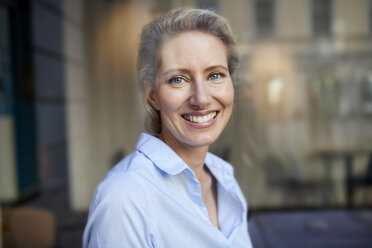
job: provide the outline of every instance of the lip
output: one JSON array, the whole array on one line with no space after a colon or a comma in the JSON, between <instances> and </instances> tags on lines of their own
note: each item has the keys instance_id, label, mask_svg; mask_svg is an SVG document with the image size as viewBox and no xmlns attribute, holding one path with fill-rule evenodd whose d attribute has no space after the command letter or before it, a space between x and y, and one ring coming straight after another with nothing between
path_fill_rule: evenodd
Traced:
<instances>
[{"instance_id":1,"label":"lip","mask_svg":"<svg viewBox=\"0 0 372 248\"><path fill-rule=\"evenodd\" d=\"M188 125L194 128L199 129L208 128L214 125L214 124L219 116L220 111L216 110L209 110L211 111L194 112L190 112L182 114L181 117L185 122ZM200 123L192 122L182 117L182 115L187 115L202 116L207 115L214 112L216 112L216 116L212 119L206 122Z\"/></svg>"},{"instance_id":2,"label":"lip","mask_svg":"<svg viewBox=\"0 0 372 248\"><path fill-rule=\"evenodd\" d=\"M202 111L194 112L189 112L181 114L182 115L187 115L202 116L207 115L211 113L216 112L217 114L221 111L215 110L210 110L206 111Z\"/></svg>"}]
</instances>

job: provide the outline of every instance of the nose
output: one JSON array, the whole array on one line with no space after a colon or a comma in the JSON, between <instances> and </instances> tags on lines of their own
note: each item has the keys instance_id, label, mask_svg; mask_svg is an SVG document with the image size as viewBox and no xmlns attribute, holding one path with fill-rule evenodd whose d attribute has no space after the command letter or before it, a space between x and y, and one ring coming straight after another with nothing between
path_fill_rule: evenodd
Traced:
<instances>
[{"instance_id":1,"label":"nose","mask_svg":"<svg viewBox=\"0 0 372 248\"><path fill-rule=\"evenodd\" d=\"M199 80L195 82L194 83L192 89L192 94L189 101L193 108L198 109L204 109L209 106L212 100L212 98L207 84L208 83L203 80Z\"/></svg>"}]
</instances>

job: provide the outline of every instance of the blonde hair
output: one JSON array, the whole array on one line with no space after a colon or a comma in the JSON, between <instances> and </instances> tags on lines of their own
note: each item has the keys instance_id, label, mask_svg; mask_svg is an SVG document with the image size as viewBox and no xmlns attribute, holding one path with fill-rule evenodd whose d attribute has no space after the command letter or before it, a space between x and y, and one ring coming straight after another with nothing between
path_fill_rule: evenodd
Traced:
<instances>
[{"instance_id":1,"label":"blonde hair","mask_svg":"<svg viewBox=\"0 0 372 248\"><path fill-rule=\"evenodd\" d=\"M230 27L226 20L212 11L200 9L177 9L169 12L161 17L154 20L145 26L142 30L138 53L137 70L138 79L143 93L145 92L144 83L148 82L151 87L155 87L155 82L158 65L158 52L161 45L171 38L183 32L190 31L199 31L213 35L221 40L227 48L228 56L228 68L231 75L234 73L239 63L239 56L236 47L236 42ZM161 130L161 123L160 112L151 106L152 105L145 99L145 106L148 113L146 123L146 127L149 132L156 135L160 134Z\"/></svg>"}]
</instances>

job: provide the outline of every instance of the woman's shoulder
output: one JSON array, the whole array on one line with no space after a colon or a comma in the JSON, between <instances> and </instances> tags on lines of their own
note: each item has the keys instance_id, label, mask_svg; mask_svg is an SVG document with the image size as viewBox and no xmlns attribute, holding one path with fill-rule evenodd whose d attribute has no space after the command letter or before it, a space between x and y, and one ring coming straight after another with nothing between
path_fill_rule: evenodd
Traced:
<instances>
[{"instance_id":1,"label":"woman's shoulder","mask_svg":"<svg viewBox=\"0 0 372 248\"><path fill-rule=\"evenodd\" d=\"M137 152L133 152L133 153L127 156L110 170L102 181L98 186L95 193L94 200L99 201L105 198L112 198L112 200L128 200L128 198L135 197L146 194L144 184L146 181L147 174L151 173L151 167L153 167L151 161L150 161L142 156Z\"/></svg>"},{"instance_id":2,"label":"woman's shoulder","mask_svg":"<svg viewBox=\"0 0 372 248\"><path fill-rule=\"evenodd\" d=\"M136 198L140 195L144 195L143 188L141 184L141 178L134 173L130 171L118 175L114 175L107 177L100 183L96 189L94 197L92 204L96 204L96 203L108 201L112 203L122 203L127 202L132 198Z\"/></svg>"},{"instance_id":3,"label":"woman's shoulder","mask_svg":"<svg viewBox=\"0 0 372 248\"><path fill-rule=\"evenodd\" d=\"M138 169L141 165L136 165L135 163L143 164L143 166L148 166L147 162L139 157L134 153L128 156L116 165L107 175L101 183L97 187L92 201L90 207L88 222L85 229L84 240L85 247L91 246L98 247L119 247L123 244L131 243L130 247L144 247L144 243L148 235L143 231L147 225L152 226L151 222L154 215L152 209L149 207L151 202L150 195L145 186L145 179L138 174ZM142 240L137 240L139 234L143 235Z\"/></svg>"}]
</instances>

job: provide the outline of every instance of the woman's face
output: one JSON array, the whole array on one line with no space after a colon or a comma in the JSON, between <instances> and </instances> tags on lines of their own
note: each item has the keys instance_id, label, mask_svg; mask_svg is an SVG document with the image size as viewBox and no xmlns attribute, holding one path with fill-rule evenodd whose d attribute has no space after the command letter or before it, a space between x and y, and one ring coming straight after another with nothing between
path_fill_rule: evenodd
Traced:
<instances>
[{"instance_id":1,"label":"woman's face","mask_svg":"<svg viewBox=\"0 0 372 248\"><path fill-rule=\"evenodd\" d=\"M216 140L225 127L231 115L233 104L234 91L231 78L228 69L227 50L224 44L215 36L196 31L188 31L180 34L172 38L164 43L159 50L159 66L156 78L156 84L154 88L146 87L147 97L154 108L160 111L162 124L161 135L165 142L172 147L172 144L178 146L197 147L208 146Z\"/></svg>"}]
</instances>

